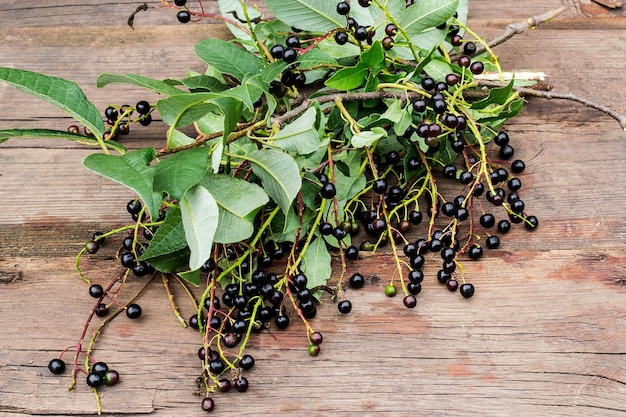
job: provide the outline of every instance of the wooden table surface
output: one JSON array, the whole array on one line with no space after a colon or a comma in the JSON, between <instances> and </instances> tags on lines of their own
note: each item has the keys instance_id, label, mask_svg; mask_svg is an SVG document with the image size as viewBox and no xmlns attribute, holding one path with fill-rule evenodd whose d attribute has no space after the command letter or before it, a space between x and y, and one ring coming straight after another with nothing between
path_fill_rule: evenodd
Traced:
<instances>
[{"instance_id":1,"label":"wooden table surface","mask_svg":"<svg viewBox=\"0 0 626 417\"><path fill-rule=\"evenodd\" d=\"M542 224L533 234L517 227L482 262L467 264L467 275L478 291L469 301L447 291L433 278L436 261L432 258L417 309L404 309L400 297L389 299L382 293L392 260L383 253L362 264L362 274L379 282L351 295L353 313L342 317L330 302L321 305L313 326L325 335L320 356L308 356L305 329L298 324L253 338L249 349L256 359L247 393L215 394L217 416L279 415L284 416L626 416L626 163L626 134L606 115L571 102L532 99L521 115L506 125L519 156L526 161L524 201ZM120 186L86 171L80 164L89 151L69 143L35 139L9 140L0 147L0 416L92 415L96 409L94 395L83 382L68 393L69 375L53 376L46 368L48 361L77 340L93 301L73 269L74 255L94 231L126 223L125 203L134 196ZM134 32L126 26L126 18L141 3L134 0L99 1L1 0L0 5L0 65L28 69L75 80L97 106L157 98L143 90L112 86L97 90L95 80L100 72L137 73L154 77L183 76L188 68L202 70L202 63L193 56L193 43L208 36L227 36L223 27L215 24L179 25L170 11L152 11L137 15ZM194 390L200 366L196 353L202 341L193 330L181 328L172 313L159 280L140 298L145 314L136 322L119 316L103 333L93 355L121 372L122 383L102 390L103 411L116 415L203 416ZM530 69L545 72L558 92L570 92L626 112L626 20L623 10L608 11L589 1L563 1L570 8L561 18L517 36L496 49L506 70ZM506 24L563 5L559 0L500 1L471 0L470 25L486 38L499 34ZM0 83L0 128L41 126L63 129L71 122L55 109ZM110 248L84 262L84 269L95 281L104 282L118 269ZM131 148L158 144L166 128L155 122L150 127L134 130L123 142ZM184 317L192 314L191 307L180 301ZM205 8L215 11L217 2L205 1Z\"/></svg>"}]
</instances>

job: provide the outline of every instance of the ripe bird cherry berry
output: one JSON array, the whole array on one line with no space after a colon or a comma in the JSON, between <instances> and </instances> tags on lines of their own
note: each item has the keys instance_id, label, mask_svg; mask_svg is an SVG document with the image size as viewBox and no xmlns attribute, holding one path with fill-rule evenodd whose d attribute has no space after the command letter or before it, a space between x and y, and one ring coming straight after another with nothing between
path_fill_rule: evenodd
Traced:
<instances>
[{"instance_id":1,"label":"ripe bird cherry berry","mask_svg":"<svg viewBox=\"0 0 626 417\"><path fill-rule=\"evenodd\" d=\"M336 196L336 189L334 184L329 182L323 185L320 191L320 196L325 199L330 199Z\"/></svg>"},{"instance_id":2,"label":"ripe bird cherry berry","mask_svg":"<svg viewBox=\"0 0 626 417\"><path fill-rule=\"evenodd\" d=\"M473 296L475 290L473 285L468 283L467 283L460 285L460 291L461 295L465 298L469 298Z\"/></svg>"},{"instance_id":3,"label":"ripe bird cherry berry","mask_svg":"<svg viewBox=\"0 0 626 417\"><path fill-rule=\"evenodd\" d=\"M242 377L235 381L234 385L235 389L239 392L246 392L249 386L248 380L244 377Z\"/></svg>"},{"instance_id":4,"label":"ripe bird cherry berry","mask_svg":"<svg viewBox=\"0 0 626 417\"><path fill-rule=\"evenodd\" d=\"M181 7L185 6L185 5L187 2L187 0L175 0L174 3L176 6Z\"/></svg>"},{"instance_id":5,"label":"ripe bird cherry berry","mask_svg":"<svg viewBox=\"0 0 626 417\"><path fill-rule=\"evenodd\" d=\"M94 372L92 372L87 375L86 381L88 386L95 388L101 386L104 382L104 378L102 374Z\"/></svg>"},{"instance_id":6,"label":"ripe bird cherry berry","mask_svg":"<svg viewBox=\"0 0 626 417\"><path fill-rule=\"evenodd\" d=\"M50 372L56 375L62 374L65 370L66 366L65 362L61 359L55 358L50 361L48 365L48 368Z\"/></svg>"},{"instance_id":7,"label":"ripe bird cherry berry","mask_svg":"<svg viewBox=\"0 0 626 417\"><path fill-rule=\"evenodd\" d=\"M337 32L335 35L335 42L340 45L343 45L347 43L349 39L349 37L347 33L343 32Z\"/></svg>"},{"instance_id":8,"label":"ripe bird cherry berry","mask_svg":"<svg viewBox=\"0 0 626 417\"><path fill-rule=\"evenodd\" d=\"M318 346L323 342L323 337L322 333L318 332L313 332L311 335L310 340L311 344Z\"/></svg>"},{"instance_id":9,"label":"ripe bird cherry berry","mask_svg":"<svg viewBox=\"0 0 626 417\"><path fill-rule=\"evenodd\" d=\"M357 273L354 273L349 279L349 283L352 288L357 289L361 288L364 286L365 282L364 278L361 274Z\"/></svg>"},{"instance_id":10,"label":"ripe bird cherry berry","mask_svg":"<svg viewBox=\"0 0 626 417\"><path fill-rule=\"evenodd\" d=\"M339 312L343 314L349 314L352 308L351 302L348 300L342 300L342 301L338 303L338 308Z\"/></svg>"},{"instance_id":11,"label":"ripe bird cherry berry","mask_svg":"<svg viewBox=\"0 0 626 417\"><path fill-rule=\"evenodd\" d=\"M289 49L285 49L282 55L282 57L283 61L287 63L291 63L295 61L296 60L298 56L297 52L293 49L291 48L287 48Z\"/></svg>"},{"instance_id":12,"label":"ripe bird cherry berry","mask_svg":"<svg viewBox=\"0 0 626 417\"><path fill-rule=\"evenodd\" d=\"M350 6L347 2L343 1L342 1L338 3L336 7L337 13L341 15L347 15L350 11Z\"/></svg>"},{"instance_id":13,"label":"ripe bird cherry berry","mask_svg":"<svg viewBox=\"0 0 626 417\"><path fill-rule=\"evenodd\" d=\"M191 15L188 11L184 10L182 10L177 13L177 20L181 23L185 24L189 22L191 19Z\"/></svg>"},{"instance_id":14,"label":"ripe bird cherry berry","mask_svg":"<svg viewBox=\"0 0 626 417\"><path fill-rule=\"evenodd\" d=\"M104 294L104 290L102 286L99 284L92 284L89 288L89 295L94 298L99 298Z\"/></svg>"},{"instance_id":15,"label":"ripe bird cherry berry","mask_svg":"<svg viewBox=\"0 0 626 417\"><path fill-rule=\"evenodd\" d=\"M126 316L130 319L135 319L139 318L142 314L142 310L140 306L134 303L127 306L126 311Z\"/></svg>"},{"instance_id":16,"label":"ripe bird cherry berry","mask_svg":"<svg viewBox=\"0 0 626 417\"><path fill-rule=\"evenodd\" d=\"M202 410L209 412L213 411L215 406L214 400L211 398L207 397L202 400L201 405Z\"/></svg>"},{"instance_id":17,"label":"ripe bird cherry berry","mask_svg":"<svg viewBox=\"0 0 626 417\"><path fill-rule=\"evenodd\" d=\"M412 294L405 296L403 300L403 304L408 308L412 308L416 307L417 303L417 301L416 297Z\"/></svg>"},{"instance_id":18,"label":"ripe bird cherry berry","mask_svg":"<svg viewBox=\"0 0 626 417\"><path fill-rule=\"evenodd\" d=\"M243 355L239 363L239 364L243 370L248 370L252 368L254 366L255 362L254 357L248 354L244 354L246 355Z\"/></svg>"}]
</instances>

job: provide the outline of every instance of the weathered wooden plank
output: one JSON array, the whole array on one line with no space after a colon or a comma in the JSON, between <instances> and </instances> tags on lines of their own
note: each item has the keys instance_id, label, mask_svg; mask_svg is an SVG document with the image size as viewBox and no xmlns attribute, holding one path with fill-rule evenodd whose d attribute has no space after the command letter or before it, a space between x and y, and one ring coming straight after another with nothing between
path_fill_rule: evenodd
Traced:
<instances>
[{"instance_id":1,"label":"weathered wooden plank","mask_svg":"<svg viewBox=\"0 0 626 417\"><path fill-rule=\"evenodd\" d=\"M355 307L350 315L342 317L326 298L312 324L326 336L320 357L307 356L305 329L296 325L252 338L250 349L258 364L249 374L252 388L244 395L234 393L215 395L220 415L328 415L443 416L492 415L618 416L626 412L625 291L625 260L626 226L621 208L626 200L622 184L625 179L623 133L605 116L570 103L533 100L523 114L507 126L518 153L527 163L522 192L530 210L542 220L540 229L531 234L519 228L504 237L502 247L478 263L465 262L466 278L477 286L477 295L469 301L447 291L433 279L439 259L429 256L426 281L416 310L405 310L399 298L389 299L382 294L392 262L386 253L360 265L370 284L364 290L347 292ZM0 198L0 415L86 415L95 412L94 395L82 384L67 394L68 376L56 377L47 372L46 363L67 345L75 343L93 301L73 270L73 254L94 230L126 222L123 204L132 196L122 188L77 168L87 151L73 144L33 140L24 149L18 140L0 145ZM193 59L192 44L205 35L205 26L173 25L171 13L147 12L134 32L124 32L127 9L137 5L130 0L106 4L90 0L75 4L8 0L0 3L2 65L14 65L72 78L103 108L111 96L130 101L145 97L142 91L113 86L98 91L93 84L99 71L136 72L160 77L183 71ZM199 338L191 329L182 329L171 313L161 284L156 281L140 299L145 315L136 323L119 316L104 332L94 354L122 372L122 385L102 391L105 411L118 415L204 415L194 394L194 380L199 372ZM567 18L517 37L497 49L506 69L531 68L547 72L556 88L607 103L626 109L619 58L625 45L623 20ZM486 35L497 35L505 22L560 6L560 1L499 2L473 1L471 16ZM0 112L0 128L14 127L16 122L63 128L69 120L0 84L0 103L12 103ZM84 271L97 282L105 282L118 270L113 244L83 262ZM156 124L133 132L126 140L132 148L155 143L164 130ZM175 296L186 318L193 313L179 288ZM127 295L138 289L142 282L130 282ZM30 13L13 13L29 8Z\"/></svg>"},{"instance_id":2,"label":"weathered wooden plank","mask_svg":"<svg viewBox=\"0 0 626 417\"><path fill-rule=\"evenodd\" d=\"M554 251L517 256L517 260L491 257L475 266L486 274L471 276L479 292L469 301L447 291L429 275L416 310L406 310L397 299L387 299L383 293L390 261L388 257L367 266L367 275L379 277L380 281L366 289L347 293L354 305L353 313L342 317L327 299L311 324L326 336L321 356L313 359L307 355L304 328L294 325L284 332L276 330L252 338L250 349L258 364L249 374L251 388L242 398L236 393L216 395L220 411L227 407L229 415L294 415L312 414L352 415L360 411L369 415L505 415L515 408L520 414L577 415L588 414L617 415L626 408L624 333L619 330L626 322L624 285L609 280L625 261L623 254L610 260L589 258L570 262L578 256L578 251ZM62 271L70 265L55 267L43 259L16 258L15 262L28 266L23 281L7 285L13 296L2 303L0 320L3 345L1 390L3 394L0 411L13 411L25 414L88 413L95 407L92 395L80 382L74 393L64 392L69 378L52 376L45 369L48 360L77 337L92 301L86 294L87 287ZM130 414L155 413L195 415L198 400L193 394L193 384L199 364L195 354L201 342L191 329L181 329L169 310L161 284L156 282L140 300L146 313L137 323L120 316L105 330L94 357L108 362L122 373L123 384L103 391L104 407L108 412ZM47 310L63 312L62 317L51 319L45 314L30 315L29 320L16 320L33 292L45 295ZM103 278L113 270L96 263L89 272ZM190 316L191 309L179 293L180 308ZM438 261L433 255L426 269L433 273ZM129 283L128 294L139 287L141 283ZM78 283L85 290L75 291ZM35 396L37 401L22 400Z\"/></svg>"}]
</instances>

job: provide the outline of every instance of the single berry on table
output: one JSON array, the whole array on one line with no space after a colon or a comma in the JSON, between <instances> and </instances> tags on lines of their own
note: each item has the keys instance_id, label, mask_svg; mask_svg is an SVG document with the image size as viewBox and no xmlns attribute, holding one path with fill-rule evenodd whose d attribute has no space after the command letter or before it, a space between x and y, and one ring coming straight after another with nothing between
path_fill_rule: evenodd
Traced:
<instances>
[{"instance_id":1,"label":"single berry on table","mask_svg":"<svg viewBox=\"0 0 626 417\"><path fill-rule=\"evenodd\" d=\"M48 365L48 368L50 372L56 375L62 374L65 370L66 366L65 362L61 359L55 358L50 361Z\"/></svg>"}]
</instances>

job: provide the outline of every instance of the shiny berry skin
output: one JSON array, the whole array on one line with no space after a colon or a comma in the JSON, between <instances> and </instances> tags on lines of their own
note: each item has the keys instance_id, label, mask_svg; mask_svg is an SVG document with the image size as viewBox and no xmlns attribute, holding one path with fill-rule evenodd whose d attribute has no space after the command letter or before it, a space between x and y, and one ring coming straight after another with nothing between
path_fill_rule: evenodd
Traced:
<instances>
[{"instance_id":1,"label":"shiny berry skin","mask_svg":"<svg viewBox=\"0 0 626 417\"><path fill-rule=\"evenodd\" d=\"M93 240L90 240L85 243L84 248L88 253L93 254L97 253L97 252L99 249L100 245L97 241Z\"/></svg>"},{"instance_id":2,"label":"shiny berry skin","mask_svg":"<svg viewBox=\"0 0 626 417\"><path fill-rule=\"evenodd\" d=\"M345 229L340 226L335 227L333 230L332 236L336 238L339 241L343 240L348 234L348 233Z\"/></svg>"},{"instance_id":3,"label":"shiny berry skin","mask_svg":"<svg viewBox=\"0 0 626 417\"><path fill-rule=\"evenodd\" d=\"M147 114L150 112L151 108L150 104L146 101L144 100L140 100L142 101L137 102L135 106L136 109L138 113L143 114Z\"/></svg>"},{"instance_id":4,"label":"shiny berry skin","mask_svg":"<svg viewBox=\"0 0 626 417\"><path fill-rule=\"evenodd\" d=\"M360 6L365 8L369 7L370 3L371 0L358 0L358 2Z\"/></svg>"},{"instance_id":5,"label":"shiny berry skin","mask_svg":"<svg viewBox=\"0 0 626 417\"><path fill-rule=\"evenodd\" d=\"M188 23L191 19L191 15L188 11L184 10L182 10L177 13L177 20L181 23Z\"/></svg>"},{"instance_id":6,"label":"shiny berry skin","mask_svg":"<svg viewBox=\"0 0 626 417\"><path fill-rule=\"evenodd\" d=\"M447 281L451 279L451 275L445 271L443 270L438 270L437 274L437 278L438 282L442 284L446 284L448 282Z\"/></svg>"},{"instance_id":7,"label":"shiny berry skin","mask_svg":"<svg viewBox=\"0 0 626 417\"><path fill-rule=\"evenodd\" d=\"M470 72L472 72L472 74L478 75L483 73L484 71L484 65L483 63L479 61L474 61L476 62L471 63L469 69L470 67Z\"/></svg>"},{"instance_id":8,"label":"shiny berry skin","mask_svg":"<svg viewBox=\"0 0 626 417\"><path fill-rule=\"evenodd\" d=\"M396 295L397 291L397 288L392 284L390 284L385 287L385 293L388 297L392 297Z\"/></svg>"},{"instance_id":9,"label":"shiny berry skin","mask_svg":"<svg viewBox=\"0 0 626 417\"><path fill-rule=\"evenodd\" d=\"M287 63L291 63L295 61L296 60L298 56L297 52L293 49L289 48L284 50L282 57L283 61Z\"/></svg>"},{"instance_id":10,"label":"shiny berry skin","mask_svg":"<svg viewBox=\"0 0 626 417\"><path fill-rule=\"evenodd\" d=\"M279 45L275 45L270 49L270 53L273 58L278 59L282 59L285 49L283 45L277 44Z\"/></svg>"},{"instance_id":11,"label":"shiny berry skin","mask_svg":"<svg viewBox=\"0 0 626 417\"><path fill-rule=\"evenodd\" d=\"M514 173L520 173L524 171L525 167L525 163L521 160L516 160L511 163L511 171Z\"/></svg>"},{"instance_id":12,"label":"shiny berry skin","mask_svg":"<svg viewBox=\"0 0 626 417\"><path fill-rule=\"evenodd\" d=\"M323 341L323 337L322 333L318 332L312 332L310 338L310 343L313 345L319 346Z\"/></svg>"},{"instance_id":13,"label":"shiny berry skin","mask_svg":"<svg viewBox=\"0 0 626 417\"><path fill-rule=\"evenodd\" d=\"M415 308L417 304L417 300L415 296L411 294L404 297L403 302L404 306L408 308Z\"/></svg>"},{"instance_id":14,"label":"shiny berry skin","mask_svg":"<svg viewBox=\"0 0 626 417\"><path fill-rule=\"evenodd\" d=\"M387 185L385 179L381 178L375 180L372 184L372 188L374 192L378 194L382 194L386 192L387 190Z\"/></svg>"},{"instance_id":15,"label":"shiny berry skin","mask_svg":"<svg viewBox=\"0 0 626 417\"><path fill-rule=\"evenodd\" d=\"M468 283L467 283L460 285L460 291L461 295L465 298L469 298L473 296L475 290L473 285Z\"/></svg>"},{"instance_id":16,"label":"shiny berry skin","mask_svg":"<svg viewBox=\"0 0 626 417\"><path fill-rule=\"evenodd\" d=\"M235 381L234 385L235 389L239 392L246 392L249 386L248 380L244 377L242 377Z\"/></svg>"},{"instance_id":17,"label":"shiny berry skin","mask_svg":"<svg viewBox=\"0 0 626 417\"><path fill-rule=\"evenodd\" d=\"M119 381L120 377L118 372L114 370L108 370L103 376L104 381L105 385L109 386L116 385Z\"/></svg>"},{"instance_id":18,"label":"shiny berry skin","mask_svg":"<svg viewBox=\"0 0 626 417\"><path fill-rule=\"evenodd\" d=\"M459 285L458 281L454 279L451 279L446 282L446 286L449 291L454 292L458 289Z\"/></svg>"},{"instance_id":19,"label":"shiny berry skin","mask_svg":"<svg viewBox=\"0 0 626 417\"><path fill-rule=\"evenodd\" d=\"M225 378L218 379L217 386L220 392L227 392L229 391L231 387L231 383L229 379Z\"/></svg>"},{"instance_id":20,"label":"shiny berry skin","mask_svg":"<svg viewBox=\"0 0 626 417\"><path fill-rule=\"evenodd\" d=\"M539 224L538 218L536 216L532 215L531 216L527 216L525 220L525 227L530 230L533 230L537 228Z\"/></svg>"},{"instance_id":21,"label":"shiny berry skin","mask_svg":"<svg viewBox=\"0 0 626 417\"><path fill-rule=\"evenodd\" d=\"M338 3L336 9L338 14L343 15L347 15L350 11L350 5L344 1L342 1Z\"/></svg>"},{"instance_id":22,"label":"shiny berry skin","mask_svg":"<svg viewBox=\"0 0 626 417\"><path fill-rule=\"evenodd\" d=\"M331 223L321 223L319 226L319 230L322 235L325 236L331 235L334 228Z\"/></svg>"},{"instance_id":23,"label":"shiny berry skin","mask_svg":"<svg viewBox=\"0 0 626 417\"><path fill-rule=\"evenodd\" d=\"M366 40L368 38L368 34L367 29L363 26L358 26L355 31L354 35L357 40L362 41Z\"/></svg>"},{"instance_id":24,"label":"shiny berry skin","mask_svg":"<svg viewBox=\"0 0 626 417\"><path fill-rule=\"evenodd\" d=\"M336 189L334 184L329 182L323 185L319 193L322 198L326 199L330 199L336 196Z\"/></svg>"},{"instance_id":25,"label":"shiny berry skin","mask_svg":"<svg viewBox=\"0 0 626 417\"><path fill-rule=\"evenodd\" d=\"M350 287L354 288L355 289L359 289L363 287L365 283L364 277L360 274L359 273L355 273L350 277L349 282Z\"/></svg>"},{"instance_id":26,"label":"shiny berry skin","mask_svg":"<svg viewBox=\"0 0 626 417\"><path fill-rule=\"evenodd\" d=\"M385 34L389 36L393 36L396 34L397 30L396 24L390 23L386 25L385 30Z\"/></svg>"},{"instance_id":27,"label":"shiny berry skin","mask_svg":"<svg viewBox=\"0 0 626 417\"><path fill-rule=\"evenodd\" d=\"M121 255L120 260L122 266L126 268L131 268L136 265L136 260L135 255L131 252L126 252Z\"/></svg>"},{"instance_id":28,"label":"shiny berry skin","mask_svg":"<svg viewBox=\"0 0 626 417\"><path fill-rule=\"evenodd\" d=\"M104 292L104 291L103 287L99 284L92 284L89 288L89 295L94 298L99 298L103 296Z\"/></svg>"},{"instance_id":29,"label":"shiny berry skin","mask_svg":"<svg viewBox=\"0 0 626 417\"><path fill-rule=\"evenodd\" d=\"M413 225L417 225L421 223L423 219L423 216L421 212L414 210L410 212L409 211L408 219Z\"/></svg>"},{"instance_id":30,"label":"shiny berry skin","mask_svg":"<svg viewBox=\"0 0 626 417\"><path fill-rule=\"evenodd\" d=\"M126 316L130 319L135 319L139 318L142 314L142 310L140 306L134 303L129 305L126 309Z\"/></svg>"},{"instance_id":31,"label":"shiny berry skin","mask_svg":"<svg viewBox=\"0 0 626 417\"><path fill-rule=\"evenodd\" d=\"M208 397L206 398L204 398L201 403L201 407L203 411L209 412L213 411L215 407L215 403L213 399Z\"/></svg>"},{"instance_id":32,"label":"shiny berry skin","mask_svg":"<svg viewBox=\"0 0 626 417\"><path fill-rule=\"evenodd\" d=\"M425 263L425 259L423 255L419 254L418 254L410 259L410 264L413 269L421 269ZM426 247L429 245L425 244L422 246ZM415 245L418 246L419 248L419 245Z\"/></svg>"},{"instance_id":33,"label":"shiny berry skin","mask_svg":"<svg viewBox=\"0 0 626 417\"><path fill-rule=\"evenodd\" d=\"M57 375L61 374L65 371L66 365L64 361L60 359L56 358L50 361L48 365L48 368L51 373Z\"/></svg>"},{"instance_id":34,"label":"shiny berry skin","mask_svg":"<svg viewBox=\"0 0 626 417\"><path fill-rule=\"evenodd\" d=\"M337 32L335 35L335 42L340 45L343 45L347 43L349 39L349 37L347 33L343 32Z\"/></svg>"},{"instance_id":35,"label":"shiny berry skin","mask_svg":"<svg viewBox=\"0 0 626 417\"><path fill-rule=\"evenodd\" d=\"M421 292L422 288L421 284L419 283L409 282L407 285L407 290L410 294L417 295Z\"/></svg>"},{"instance_id":36,"label":"shiny berry skin","mask_svg":"<svg viewBox=\"0 0 626 417\"><path fill-rule=\"evenodd\" d=\"M442 176L447 179L451 179L455 178L456 174L456 168L453 164L449 164L445 166L444 165L442 172Z\"/></svg>"},{"instance_id":37,"label":"shiny berry skin","mask_svg":"<svg viewBox=\"0 0 626 417\"><path fill-rule=\"evenodd\" d=\"M393 38L388 36L388 37L383 38L382 42L381 42L383 47L385 50L389 50L393 48L394 42Z\"/></svg>"},{"instance_id":38,"label":"shiny berry skin","mask_svg":"<svg viewBox=\"0 0 626 417\"><path fill-rule=\"evenodd\" d=\"M469 67L471 63L471 59L466 55L461 55L457 61L458 65L461 67Z\"/></svg>"},{"instance_id":39,"label":"shiny berry skin","mask_svg":"<svg viewBox=\"0 0 626 417\"><path fill-rule=\"evenodd\" d=\"M351 302L348 300L343 300L338 303L338 309L341 314L347 314L351 312L352 306Z\"/></svg>"},{"instance_id":40,"label":"shiny berry skin","mask_svg":"<svg viewBox=\"0 0 626 417\"><path fill-rule=\"evenodd\" d=\"M280 329L285 329L288 327L289 323L289 317L285 315L280 315L275 318L275 323L277 328L278 327Z\"/></svg>"},{"instance_id":41,"label":"shiny berry skin","mask_svg":"<svg viewBox=\"0 0 626 417\"><path fill-rule=\"evenodd\" d=\"M507 160L513 157L513 156L515 152L513 147L507 144L501 147L500 148L499 154L502 159Z\"/></svg>"},{"instance_id":42,"label":"shiny berry skin","mask_svg":"<svg viewBox=\"0 0 626 417\"><path fill-rule=\"evenodd\" d=\"M481 258L483 254L483 248L479 246L474 244L469 247L468 252L468 256L473 260L477 260Z\"/></svg>"},{"instance_id":43,"label":"shiny berry skin","mask_svg":"<svg viewBox=\"0 0 626 417\"><path fill-rule=\"evenodd\" d=\"M252 368L254 366L255 362L254 357L248 354L244 354L246 355L243 355L239 363L240 367L244 370L248 370Z\"/></svg>"},{"instance_id":44,"label":"shiny berry skin","mask_svg":"<svg viewBox=\"0 0 626 417\"><path fill-rule=\"evenodd\" d=\"M359 251L357 247L353 246L349 246L349 247L345 249L345 255L346 259L351 260L358 260L359 255Z\"/></svg>"},{"instance_id":45,"label":"shiny berry skin","mask_svg":"<svg viewBox=\"0 0 626 417\"><path fill-rule=\"evenodd\" d=\"M104 376L104 375L109 369L107 364L103 362L96 362L92 367L92 372L98 373Z\"/></svg>"},{"instance_id":46,"label":"shiny berry skin","mask_svg":"<svg viewBox=\"0 0 626 417\"><path fill-rule=\"evenodd\" d=\"M321 349L319 345L310 344L308 348L309 355L312 356L318 356L320 352Z\"/></svg>"},{"instance_id":47,"label":"shiny berry skin","mask_svg":"<svg viewBox=\"0 0 626 417\"><path fill-rule=\"evenodd\" d=\"M102 303L98 305L95 310L95 314L99 317L103 317L107 315L108 313L108 309L106 305L107 304Z\"/></svg>"},{"instance_id":48,"label":"shiny berry skin","mask_svg":"<svg viewBox=\"0 0 626 417\"><path fill-rule=\"evenodd\" d=\"M509 232L511 228L511 222L505 219L498 221L498 223L497 228L500 233L505 234Z\"/></svg>"},{"instance_id":49,"label":"shiny berry skin","mask_svg":"<svg viewBox=\"0 0 626 417\"><path fill-rule=\"evenodd\" d=\"M509 137L507 133L505 132L500 132L495 136L494 141L495 144L501 147L508 144L509 142Z\"/></svg>"},{"instance_id":50,"label":"shiny berry skin","mask_svg":"<svg viewBox=\"0 0 626 417\"><path fill-rule=\"evenodd\" d=\"M92 372L87 375L86 381L88 386L95 388L100 386L104 384L104 377L100 373Z\"/></svg>"},{"instance_id":51,"label":"shiny berry skin","mask_svg":"<svg viewBox=\"0 0 626 417\"><path fill-rule=\"evenodd\" d=\"M300 48L301 45L300 42L299 38L296 36L291 36L286 39L285 44L287 48Z\"/></svg>"},{"instance_id":52,"label":"shiny berry skin","mask_svg":"<svg viewBox=\"0 0 626 417\"><path fill-rule=\"evenodd\" d=\"M463 48L463 52L467 55L471 55L475 53L476 51L476 46L474 42L466 42Z\"/></svg>"},{"instance_id":53,"label":"shiny berry skin","mask_svg":"<svg viewBox=\"0 0 626 417\"><path fill-rule=\"evenodd\" d=\"M486 245L489 249L496 249L498 248L500 244L500 240L498 236L496 235L492 235L487 238Z\"/></svg>"},{"instance_id":54,"label":"shiny berry skin","mask_svg":"<svg viewBox=\"0 0 626 417\"><path fill-rule=\"evenodd\" d=\"M423 99L418 99L414 101L413 101L412 105L415 112L421 113L427 110L427 104L425 100Z\"/></svg>"},{"instance_id":55,"label":"shiny berry skin","mask_svg":"<svg viewBox=\"0 0 626 417\"><path fill-rule=\"evenodd\" d=\"M187 2L187 0L174 0L174 4L179 7L184 7Z\"/></svg>"}]
</instances>

